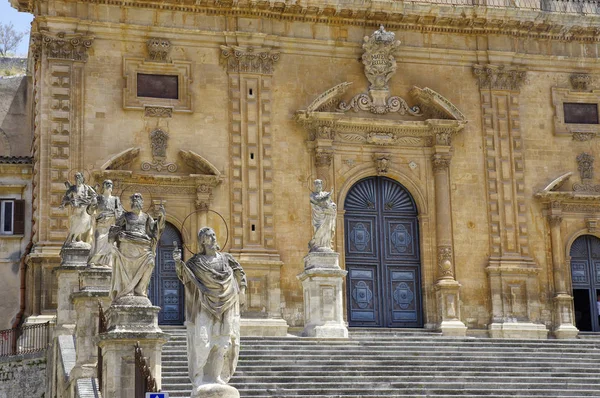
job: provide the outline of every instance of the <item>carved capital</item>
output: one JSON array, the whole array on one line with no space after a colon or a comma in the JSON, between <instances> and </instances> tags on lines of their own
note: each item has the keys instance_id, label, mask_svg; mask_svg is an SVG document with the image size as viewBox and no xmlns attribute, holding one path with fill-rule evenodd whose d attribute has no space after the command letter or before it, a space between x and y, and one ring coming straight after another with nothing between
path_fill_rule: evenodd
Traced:
<instances>
[{"instance_id":1,"label":"carved capital","mask_svg":"<svg viewBox=\"0 0 600 398\"><path fill-rule=\"evenodd\" d=\"M37 33L32 36L32 48L33 56L37 58L41 57L42 53L49 59L60 59L86 62L88 57L87 50L92 46L94 39L93 37L74 34L68 34L63 31L55 35L47 33Z\"/></svg>"},{"instance_id":2,"label":"carved capital","mask_svg":"<svg viewBox=\"0 0 600 398\"><path fill-rule=\"evenodd\" d=\"M552 214L548 216L548 219L551 227L555 227L560 226L561 223L563 218L562 215L558 214Z\"/></svg>"},{"instance_id":3,"label":"carved capital","mask_svg":"<svg viewBox=\"0 0 600 398\"><path fill-rule=\"evenodd\" d=\"M572 138L574 141L578 141L582 142L592 140L595 136L596 134L592 132L575 132L572 134Z\"/></svg>"},{"instance_id":4,"label":"carved capital","mask_svg":"<svg viewBox=\"0 0 600 398\"><path fill-rule=\"evenodd\" d=\"M196 187L196 198L195 205L197 210L203 211L207 211L210 209L210 205L212 201L212 187L206 184L201 184Z\"/></svg>"},{"instance_id":5,"label":"carved capital","mask_svg":"<svg viewBox=\"0 0 600 398\"><path fill-rule=\"evenodd\" d=\"M436 145L447 146L451 146L452 136L452 132L451 132L447 130L444 130L440 131L435 131L435 143Z\"/></svg>"},{"instance_id":6,"label":"carved capital","mask_svg":"<svg viewBox=\"0 0 600 398\"><path fill-rule=\"evenodd\" d=\"M380 175L388 173L389 167L391 162L390 157L389 155L385 154L373 154L373 159L378 175Z\"/></svg>"},{"instance_id":7,"label":"carved capital","mask_svg":"<svg viewBox=\"0 0 600 398\"><path fill-rule=\"evenodd\" d=\"M490 65L473 65L473 72L478 79L480 89L505 90L518 91L526 79L526 71L515 68L509 68L503 65L498 66Z\"/></svg>"},{"instance_id":8,"label":"carved capital","mask_svg":"<svg viewBox=\"0 0 600 398\"><path fill-rule=\"evenodd\" d=\"M147 42L148 61L155 62L168 62L169 58L169 54L171 49L171 44L169 40L164 38L150 38Z\"/></svg>"},{"instance_id":9,"label":"carved capital","mask_svg":"<svg viewBox=\"0 0 600 398\"><path fill-rule=\"evenodd\" d=\"M332 151L328 149L317 148L315 151L315 164L317 168L324 167L329 167L331 164L333 157L333 151Z\"/></svg>"},{"instance_id":10,"label":"carved capital","mask_svg":"<svg viewBox=\"0 0 600 398\"><path fill-rule=\"evenodd\" d=\"M452 250L451 246L438 246L438 263L439 275L440 279L453 279L454 275L453 273L452 256Z\"/></svg>"},{"instance_id":11,"label":"carved capital","mask_svg":"<svg viewBox=\"0 0 600 398\"><path fill-rule=\"evenodd\" d=\"M432 157L432 163L434 172L442 172L448 170L449 166L451 162L451 157L447 155L443 154L434 154Z\"/></svg>"},{"instance_id":12,"label":"carved capital","mask_svg":"<svg viewBox=\"0 0 600 398\"><path fill-rule=\"evenodd\" d=\"M589 86L591 82L591 77L589 74L585 73L575 73L571 74L569 79L573 90L579 90L584 91L588 90Z\"/></svg>"},{"instance_id":13,"label":"carved capital","mask_svg":"<svg viewBox=\"0 0 600 398\"><path fill-rule=\"evenodd\" d=\"M278 62L280 58L280 53L267 48L255 48L251 47L243 48L235 46L221 46L221 60L225 65L229 73L254 73L259 74L272 75L274 68L274 64Z\"/></svg>"}]
</instances>

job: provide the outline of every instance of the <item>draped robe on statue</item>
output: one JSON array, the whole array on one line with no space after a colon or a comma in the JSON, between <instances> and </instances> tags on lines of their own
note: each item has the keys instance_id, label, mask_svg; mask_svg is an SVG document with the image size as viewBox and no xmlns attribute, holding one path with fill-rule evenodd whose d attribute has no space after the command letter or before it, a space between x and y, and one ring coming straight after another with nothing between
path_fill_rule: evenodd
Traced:
<instances>
[{"instance_id":1,"label":"draped robe on statue","mask_svg":"<svg viewBox=\"0 0 600 398\"><path fill-rule=\"evenodd\" d=\"M315 192L310 194L310 198L312 211L312 220L314 233L313 238L309 243L309 249L311 252L316 251L332 251L332 241L335 231L337 212L336 204L332 202L330 196L331 194L327 192Z\"/></svg>"},{"instance_id":2,"label":"draped robe on statue","mask_svg":"<svg viewBox=\"0 0 600 398\"><path fill-rule=\"evenodd\" d=\"M88 212L96 212L95 219L96 217L93 246L87 263L98 266L112 266L114 245L112 241L109 241L109 233L110 229L115 223L117 218L124 212L120 202L119 198L111 195L107 197L103 196L98 196L97 201L97 205L88 207Z\"/></svg>"},{"instance_id":3,"label":"draped robe on statue","mask_svg":"<svg viewBox=\"0 0 600 398\"><path fill-rule=\"evenodd\" d=\"M225 352L225 362L220 377L226 383L235 371L237 364L239 352L239 324L240 320L239 291L241 286L246 286L246 276L239 263L229 253L216 253L215 257L202 254L196 254L185 263L177 261L177 274L185 286L186 304L186 319L188 348L189 376L195 388L202 384L206 376L205 368L206 364L214 363L213 358Z\"/></svg>"},{"instance_id":4,"label":"draped robe on statue","mask_svg":"<svg viewBox=\"0 0 600 398\"><path fill-rule=\"evenodd\" d=\"M115 226L119 231L117 237L117 250L114 250L113 273L110 294L113 301L128 295L142 296L147 297L148 286L155 264L155 252L157 243L165 224L164 218L160 217L156 222L151 216L142 212L138 215L132 212L125 212L117 221Z\"/></svg>"}]
</instances>

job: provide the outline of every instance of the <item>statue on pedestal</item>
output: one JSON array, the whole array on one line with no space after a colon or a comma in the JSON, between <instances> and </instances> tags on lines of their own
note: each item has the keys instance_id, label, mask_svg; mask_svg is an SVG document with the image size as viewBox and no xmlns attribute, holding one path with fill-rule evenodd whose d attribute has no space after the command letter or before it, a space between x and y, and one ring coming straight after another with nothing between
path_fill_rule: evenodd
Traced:
<instances>
[{"instance_id":1,"label":"statue on pedestal","mask_svg":"<svg viewBox=\"0 0 600 398\"><path fill-rule=\"evenodd\" d=\"M185 287L186 306L186 321L188 345L189 376L193 385L191 397L196 398L207 396L225 398L239 397L237 390L226 384L236 368L239 354L240 320L240 307L245 305L246 276L240 264L228 253L220 253L213 228L204 227L199 230L198 235L199 252L184 263L181 259L181 249L175 249L173 255L178 275Z\"/></svg>"},{"instance_id":2,"label":"statue on pedestal","mask_svg":"<svg viewBox=\"0 0 600 398\"><path fill-rule=\"evenodd\" d=\"M322 180L318 179L314 181L315 190L310 195L310 201L312 209L312 221L314 232L313 238L309 243L309 252L332 252L332 241L335 231L337 212L337 207L331 198L333 191L327 192L323 191L323 185Z\"/></svg>"},{"instance_id":3,"label":"statue on pedestal","mask_svg":"<svg viewBox=\"0 0 600 398\"><path fill-rule=\"evenodd\" d=\"M86 212L87 208L93 201L97 195L93 188L85 184L84 175L80 172L75 173L75 184L71 185L68 181L64 183L67 189L63 198L60 208L62 209L69 205L73 208L69 220L69 234L63 246L70 247L80 246L89 248L92 237L92 217Z\"/></svg>"},{"instance_id":4,"label":"statue on pedestal","mask_svg":"<svg viewBox=\"0 0 600 398\"><path fill-rule=\"evenodd\" d=\"M103 182L103 192L92 200L86 211L95 218L94 239L88 262L91 266L111 267L113 258L114 242L109 241L109 232L111 227L122 214L124 210L118 197L112 195L113 183L110 179Z\"/></svg>"},{"instance_id":5,"label":"statue on pedestal","mask_svg":"<svg viewBox=\"0 0 600 398\"><path fill-rule=\"evenodd\" d=\"M164 207L160 206L158 219L156 221L148 214L143 211L143 196L139 193L135 193L130 197L131 203L131 210L122 214L116 221L115 225L110 228L109 241L116 241L116 248L113 259L113 271L110 292L110 296L114 303L125 296L136 296L145 298L145 302L149 303L147 296L148 287L155 264L155 253L157 244L165 225L165 212Z\"/></svg>"}]
</instances>

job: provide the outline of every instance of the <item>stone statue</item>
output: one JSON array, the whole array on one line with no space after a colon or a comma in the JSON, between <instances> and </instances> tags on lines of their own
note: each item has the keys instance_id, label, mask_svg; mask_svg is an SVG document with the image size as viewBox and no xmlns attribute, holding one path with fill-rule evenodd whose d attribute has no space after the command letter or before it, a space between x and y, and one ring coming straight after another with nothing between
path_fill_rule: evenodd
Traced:
<instances>
[{"instance_id":1,"label":"stone statue","mask_svg":"<svg viewBox=\"0 0 600 398\"><path fill-rule=\"evenodd\" d=\"M239 351L240 323L240 307L245 305L246 276L240 264L228 253L220 253L214 230L208 227L199 229L198 236L199 252L184 263L181 259L181 250L175 249L173 255L176 265L177 274L185 286L189 376L194 388L191 397L240 397L235 388L225 385L237 367Z\"/></svg>"},{"instance_id":2,"label":"stone statue","mask_svg":"<svg viewBox=\"0 0 600 398\"><path fill-rule=\"evenodd\" d=\"M63 246L86 246L89 248L92 236L92 219L85 209L92 203L97 195L93 188L85 184L84 175L80 172L75 173L75 184L71 185L67 180L65 183L66 189L60 208L62 209L69 205L73 208L70 217L69 234Z\"/></svg>"},{"instance_id":3,"label":"stone statue","mask_svg":"<svg viewBox=\"0 0 600 398\"><path fill-rule=\"evenodd\" d=\"M131 203L131 210L122 214L116 221L115 225L109 229L109 242L116 241L116 247L113 258L113 271L111 283L110 294L113 303L126 296L136 296L145 298L144 304L149 304L147 297L148 286L155 264L155 255L156 247L165 225L165 212L164 207L160 206L158 219L156 221L148 214L143 211L143 196L139 193L135 193L130 197Z\"/></svg>"},{"instance_id":4,"label":"stone statue","mask_svg":"<svg viewBox=\"0 0 600 398\"><path fill-rule=\"evenodd\" d=\"M109 232L111 227L121 215L124 211L119 198L112 195L113 183L110 179L103 182L103 188L102 195L99 195L93 199L91 204L87 207L87 212L95 218L95 222L93 246L87 263L94 266L112 267L114 243L109 241Z\"/></svg>"},{"instance_id":5,"label":"stone statue","mask_svg":"<svg viewBox=\"0 0 600 398\"><path fill-rule=\"evenodd\" d=\"M309 252L332 252L332 241L335 231L337 212L337 207L331 198L333 191L329 192L323 191L323 182L318 179L314 181L315 190L310 195L310 201L312 209L312 220L314 232L313 238L309 243Z\"/></svg>"}]
</instances>

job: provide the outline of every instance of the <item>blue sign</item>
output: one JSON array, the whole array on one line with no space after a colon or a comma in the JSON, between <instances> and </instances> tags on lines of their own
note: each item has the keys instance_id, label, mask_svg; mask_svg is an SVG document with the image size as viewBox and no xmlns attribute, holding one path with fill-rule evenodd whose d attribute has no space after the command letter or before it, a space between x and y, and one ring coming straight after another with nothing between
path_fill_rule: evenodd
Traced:
<instances>
[{"instance_id":1,"label":"blue sign","mask_svg":"<svg viewBox=\"0 0 600 398\"><path fill-rule=\"evenodd\" d=\"M165 392L147 392L145 398L169 398L169 394Z\"/></svg>"}]
</instances>

